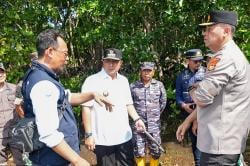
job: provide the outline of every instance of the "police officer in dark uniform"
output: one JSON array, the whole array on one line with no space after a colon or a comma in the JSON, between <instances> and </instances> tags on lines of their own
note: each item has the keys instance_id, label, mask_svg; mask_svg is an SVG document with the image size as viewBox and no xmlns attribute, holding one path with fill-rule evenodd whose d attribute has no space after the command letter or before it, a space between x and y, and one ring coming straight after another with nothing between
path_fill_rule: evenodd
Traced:
<instances>
[{"instance_id":1,"label":"police officer in dark uniform","mask_svg":"<svg viewBox=\"0 0 250 166\"><path fill-rule=\"evenodd\" d=\"M187 67L183 71L178 74L176 81L176 102L178 106L181 110L181 115L182 119L185 119L188 115L194 111L195 107L195 105L191 97L188 93L188 89L189 83L191 78L194 77L197 72L197 71L202 69L201 63L203 59L202 53L200 49L192 49L187 51L183 54L186 56ZM197 141L197 137L192 133L192 129L190 127L189 131L189 135L192 143L192 150L194 157L194 159L196 166L199 165L200 153L196 146Z\"/></svg>"}]
</instances>

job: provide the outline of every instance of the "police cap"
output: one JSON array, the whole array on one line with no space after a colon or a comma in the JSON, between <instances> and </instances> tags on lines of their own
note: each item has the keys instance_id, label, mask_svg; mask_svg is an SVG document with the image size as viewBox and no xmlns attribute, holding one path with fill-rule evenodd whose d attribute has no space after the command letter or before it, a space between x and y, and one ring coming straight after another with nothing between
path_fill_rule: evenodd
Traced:
<instances>
[{"instance_id":1,"label":"police cap","mask_svg":"<svg viewBox=\"0 0 250 166\"><path fill-rule=\"evenodd\" d=\"M212 10L208 16L207 22L199 24L201 26L207 26L212 25L217 23L221 23L228 24L234 26L236 26L237 22L237 13L233 11L224 11L214 10L213 12Z\"/></svg>"},{"instance_id":2,"label":"police cap","mask_svg":"<svg viewBox=\"0 0 250 166\"><path fill-rule=\"evenodd\" d=\"M200 49L191 49L189 50L185 52L184 51L184 55L185 55L187 59L196 60L202 60L203 59L202 52Z\"/></svg>"}]
</instances>

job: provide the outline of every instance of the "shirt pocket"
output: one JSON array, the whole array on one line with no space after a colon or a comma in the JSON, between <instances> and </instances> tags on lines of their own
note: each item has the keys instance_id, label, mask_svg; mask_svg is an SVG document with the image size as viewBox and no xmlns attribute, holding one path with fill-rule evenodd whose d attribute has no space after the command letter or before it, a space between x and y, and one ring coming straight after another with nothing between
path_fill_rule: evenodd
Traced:
<instances>
[{"instance_id":1,"label":"shirt pocket","mask_svg":"<svg viewBox=\"0 0 250 166\"><path fill-rule=\"evenodd\" d=\"M151 94L151 99L152 103L159 103L160 99L160 93L159 92L155 92Z\"/></svg>"},{"instance_id":2,"label":"shirt pocket","mask_svg":"<svg viewBox=\"0 0 250 166\"><path fill-rule=\"evenodd\" d=\"M7 96L7 103L6 104L7 108L5 109L9 110L13 110L14 108L15 94L11 94Z\"/></svg>"},{"instance_id":3,"label":"shirt pocket","mask_svg":"<svg viewBox=\"0 0 250 166\"><path fill-rule=\"evenodd\" d=\"M0 114L0 128L3 128L6 122L5 119L5 115L2 111Z\"/></svg>"},{"instance_id":4,"label":"shirt pocket","mask_svg":"<svg viewBox=\"0 0 250 166\"><path fill-rule=\"evenodd\" d=\"M137 90L133 93L135 93L134 97L135 95L135 102L139 102L145 99L145 94L143 90Z\"/></svg>"}]
</instances>

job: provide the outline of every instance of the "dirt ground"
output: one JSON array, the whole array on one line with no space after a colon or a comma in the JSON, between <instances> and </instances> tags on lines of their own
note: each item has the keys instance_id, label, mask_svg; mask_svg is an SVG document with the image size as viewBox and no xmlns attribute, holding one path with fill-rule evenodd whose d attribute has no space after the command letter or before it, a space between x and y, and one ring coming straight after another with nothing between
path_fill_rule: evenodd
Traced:
<instances>
[{"instance_id":1,"label":"dirt ground","mask_svg":"<svg viewBox=\"0 0 250 166\"><path fill-rule=\"evenodd\" d=\"M167 143L163 143L162 145L166 150L166 154L163 154L160 158L160 162L161 166L194 166L192 152L190 146L184 146L180 144L173 142L169 142ZM93 153L93 152L88 151L84 146L83 144L81 147L81 156L87 160L93 165L97 164L96 163L95 157Z\"/></svg>"},{"instance_id":2,"label":"dirt ground","mask_svg":"<svg viewBox=\"0 0 250 166\"><path fill-rule=\"evenodd\" d=\"M166 154L162 154L162 155L160 158L160 166L194 166L193 158L191 149L190 145L184 145L174 142L169 142L161 144L165 150L166 148ZM87 160L93 165L97 165L96 164L95 156L93 152L87 150L84 145L81 145L81 153L80 155ZM246 151L245 155L244 153L245 158L246 166L250 165L250 141L248 141L248 145ZM11 157L7 165L10 166L15 166L15 164L13 164L13 160Z\"/></svg>"},{"instance_id":3,"label":"dirt ground","mask_svg":"<svg viewBox=\"0 0 250 166\"><path fill-rule=\"evenodd\" d=\"M166 142L168 143L163 143L162 145L166 150L166 154L162 154L162 155L160 158L160 166L194 166L193 158L191 149L190 145L184 145L174 142ZM80 155L87 160L93 165L97 164L96 163L95 157L94 153L87 150L83 144L81 147L81 153ZM248 145L247 147L249 148L245 154L244 153L245 158L246 166L250 165L250 146Z\"/></svg>"}]
</instances>

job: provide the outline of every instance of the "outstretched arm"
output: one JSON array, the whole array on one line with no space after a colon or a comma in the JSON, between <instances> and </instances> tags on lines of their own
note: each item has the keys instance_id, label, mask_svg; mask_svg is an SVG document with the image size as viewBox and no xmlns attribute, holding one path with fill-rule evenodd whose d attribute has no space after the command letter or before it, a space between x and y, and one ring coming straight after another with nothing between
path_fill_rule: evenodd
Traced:
<instances>
[{"instance_id":1,"label":"outstretched arm","mask_svg":"<svg viewBox=\"0 0 250 166\"><path fill-rule=\"evenodd\" d=\"M104 96L97 93L91 92L87 92L83 93L71 93L70 96L69 101L71 105L79 105L85 102L89 101L93 99L101 106L102 106L106 105L105 106L107 110L112 111L112 106L113 106L111 102L107 100L108 99L104 97Z\"/></svg>"}]
</instances>

